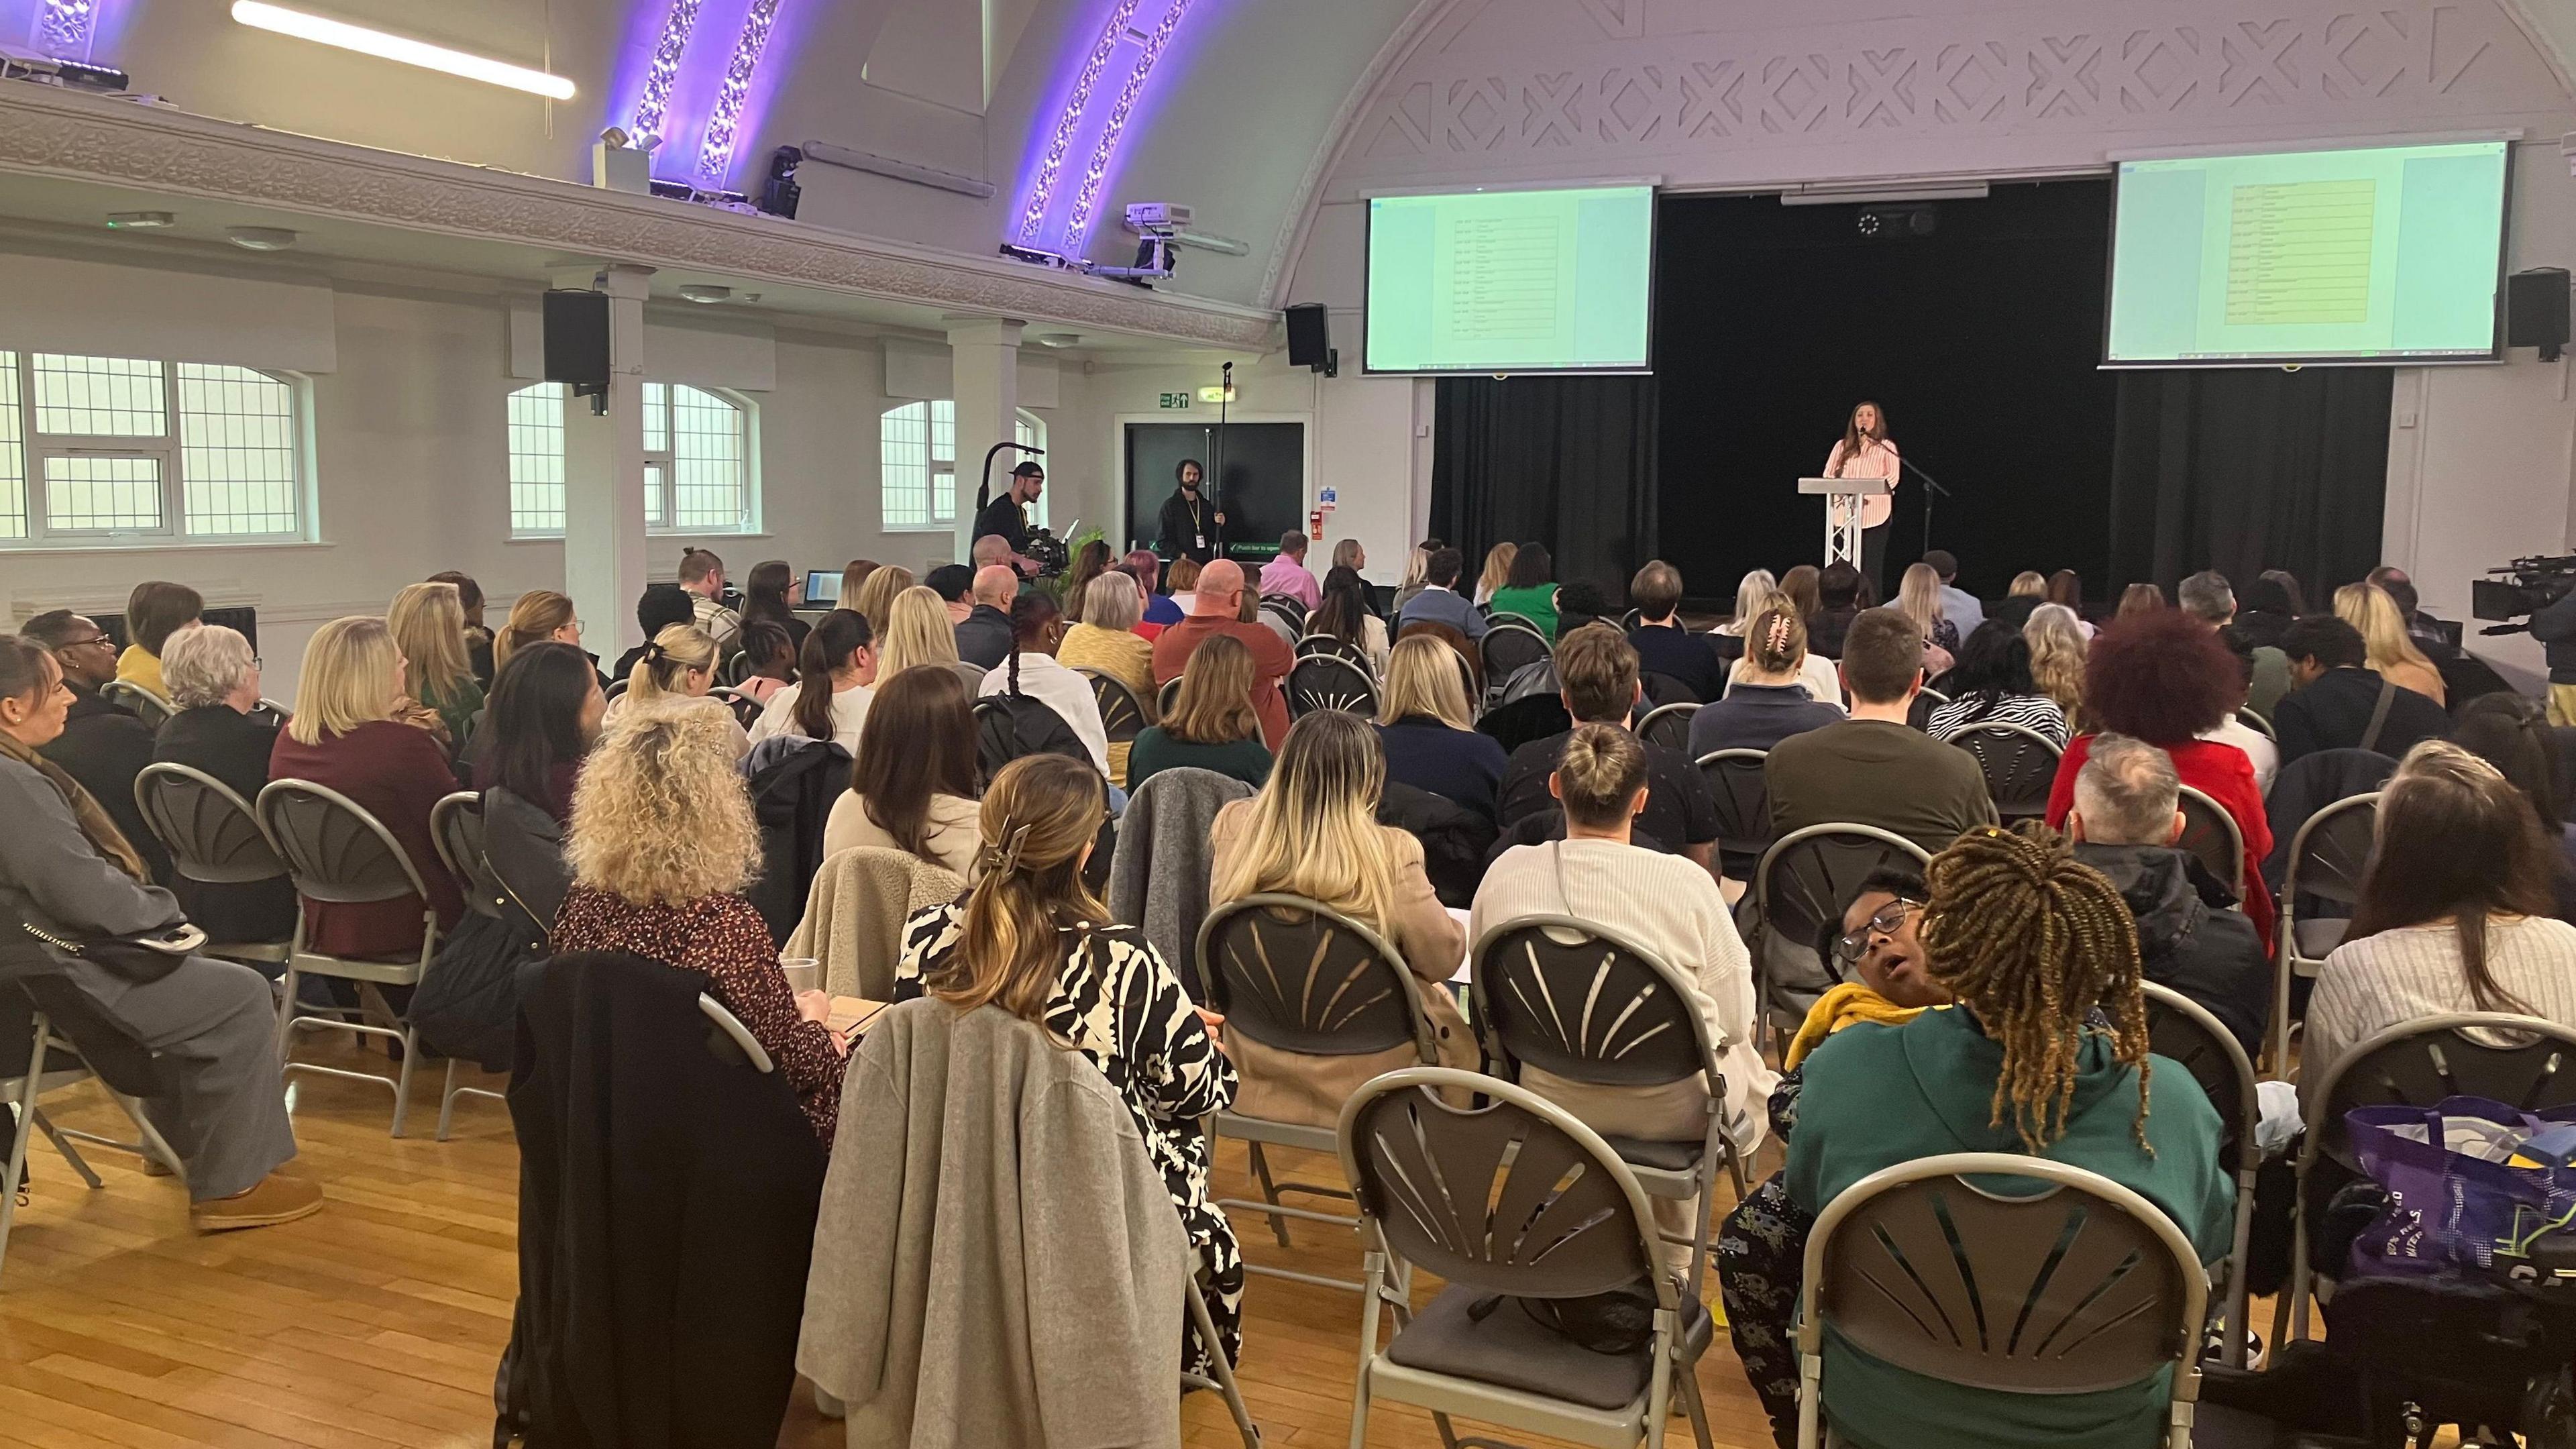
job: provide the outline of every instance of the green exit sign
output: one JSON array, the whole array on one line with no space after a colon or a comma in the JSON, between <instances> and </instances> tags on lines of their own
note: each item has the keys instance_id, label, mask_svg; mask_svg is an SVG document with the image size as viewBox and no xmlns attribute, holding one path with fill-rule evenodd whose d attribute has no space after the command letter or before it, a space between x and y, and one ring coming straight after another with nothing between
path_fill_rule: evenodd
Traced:
<instances>
[{"instance_id":1,"label":"green exit sign","mask_svg":"<svg viewBox=\"0 0 2576 1449\"><path fill-rule=\"evenodd\" d=\"M1192 395L1188 392L1165 392L1158 394L1158 407L1165 410L1186 410L1192 406Z\"/></svg>"}]
</instances>

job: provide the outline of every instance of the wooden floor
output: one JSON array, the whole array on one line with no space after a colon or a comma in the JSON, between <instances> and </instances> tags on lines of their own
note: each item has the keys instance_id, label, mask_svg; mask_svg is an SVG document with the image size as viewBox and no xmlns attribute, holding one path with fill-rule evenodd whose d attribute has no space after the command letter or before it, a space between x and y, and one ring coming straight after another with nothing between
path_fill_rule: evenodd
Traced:
<instances>
[{"instance_id":1,"label":"wooden floor","mask_svg":"<svg viewBox=\"0 0 2576 1449\"><path fill-rule=\"evenodd\" d=\"M434 1142L435 1075L416 1081L410 1138L388 1138L389 1091L305 1075L291 1086L303 1171L324 1183L329 1206L300 1224L212 1237L192 1235L177 1182L143 1175L136 1160L105 1149L84 1149L107 1186L90 1192L39 1137L32 1145L33 1200L20 1212L0 1278L0 1445L356 1449L488 1446L494 1366L507 1336L515 1287L516 1154L505 1109L489 1100L465 1099L452 1141ZM1347 1443L1358 1321L1357 1295L1255 1276L1248 1290L1244 1390L1269 1446L1321 1446ZM1721 1332L1698 1374L1717 1444L1743 1449L1769 1445L1767 1425ZM1255 1219L1241 1224L1251 1261L1356 1277L1358 1250L1346 1231L1295 1225L1296 1249L1283 1251ZM124 1136L122 1115L90 1085L44 1099L57 1124ZM1382 1449L1420 1449L1440 1443L1427 1414L1391 1407L1374 1414L1369 1443ZM1214 1449L1239 1443L1221 1400L1196 1393L1184 1405L1185 1442ZM819 1419L801 1386L779 1443L809 1449L841 1443L840 1425ZM1285 1176L1337 1181L1333 1162L1281 1154L1272 1160ZM1220 1158L1220 1193L1252 1195L1239 1147ZM1685 1422L1675 1418L1668 1443L1691 1443Z\"/></svg>"}]
</instances>

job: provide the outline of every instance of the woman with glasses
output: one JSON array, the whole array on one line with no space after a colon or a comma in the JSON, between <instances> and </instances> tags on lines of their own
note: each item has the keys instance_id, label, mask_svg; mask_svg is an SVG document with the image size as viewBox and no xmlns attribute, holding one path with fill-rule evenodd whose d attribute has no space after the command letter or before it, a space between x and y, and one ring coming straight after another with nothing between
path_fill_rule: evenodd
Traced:
<instances>
[{"instance_id":1,"label":"woman with glasses","mask_svg":"<svg viewBox=\"0 0 2576 1449\"><path fill-rule=\"evenodd\" d=\"M151 758L200 770L228 786L248 805L270 780L270 764L282 721L274 712L261 709L261 662L244 635L223 625L206 625L171 636L163 655L164 674L176 711L158 730ZM270 880L235 883L199 882L179 876L170 883L188 917L217 942L266 942L289 938L295 926L296 900L291 882L284 875Z\"/></svg>"}]
</instances>

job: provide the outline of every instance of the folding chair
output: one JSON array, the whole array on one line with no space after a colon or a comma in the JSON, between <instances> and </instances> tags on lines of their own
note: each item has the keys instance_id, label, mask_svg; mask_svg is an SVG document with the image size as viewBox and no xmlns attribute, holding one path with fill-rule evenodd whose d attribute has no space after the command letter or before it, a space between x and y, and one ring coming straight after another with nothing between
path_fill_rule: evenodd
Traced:
<instances>
[{"instance_id":1,"label":"folding chair","mask_svg":"<svg viewBox=\"0 0 2576 1449\"><path fill-rule=\"evenodd\" d=\"M1366 669L1336 655L1318 653L1298 658L1286 680L1286 703L1292 719L1317 710L1336 710L1373 718L1377 711L1377 692Z\"/></svg>"},{"instance_id":2,"label":"folding chair","mask_svg":"<svg viewBox=\"0 0 2576 1449\"><path fill-rule=\"evenodd\" d=\"M1741 882L1748 882L1774 839L1767 799L1766 751L1746 748L1716 750L1700 757L1696 763L1717 809L1719 828L1718 848L1724 875Z\"/></svg>"},{"instance_id":3,"label":"folding chair","mask_svg":"<svg viewBox=\"0 0 2576 1449\"><path fill-rule=\"evenodd\" d=\"M1545 636L1533 625L1515 615L1499 615L1477 644L1489 687L1498 687L1527 666L1551 658L1552 651Z\"/></svg>"},{"instance_id":4,"label":"folding chair","mask_svg":"<svg viewBox=\"0 0 2576 1449\"><path fill-rule=\"evenodd\" d=\"M1381 1400L1430 1410L1445 1445L1495 1443L1457 1438L1449 1418L1459 1415L1607 1449L1662 1443L1676 1389L1699 1449L1711 1443L1693 1369L1714 1334L1708 1311L1665 1267L1644 1188L1610 1144L1562 1109L1523 1087L1477 1074L1427 1066L1380 1075L1351 1098L1339 1120L1338 1147L1361 1214L1367 1277L1350 1443L1365 1445L1370 1411ZM1645 1346L1628 1353L1598 1353L1532 1317L1531 1301L1578 1298L1636 1287L1652 1294L1651 1334ZM1447 1284L1418 1314L1408 1312L1405 1272L1418 1265ZM1443 1100L1442 1092L1480 1097L1481 1107L1459 1108ZM1381 1309L1394 1312L1397 1331L1380 1343Z\"/></svg>"},{"instance_id":5,"label":"folding chair","mask_svg":"<svg viewBox=\"0 0 2576 1449\"><path fill-rule=\"evenodd\" d=\"M2277 731L2271 721L2249 707L2240 709L2235 716L2237 722L2267 739L2278 741Z\"/></svg>"},{"instance_id":6,"label":"folding chair","mask_svg":"<svg viewBox=\"0 0 2576 1449\"><path fill-rule=\"evenodd\" d=\"M1647 712L1637 725L1637 736L1648 743L1676 750L1687 750L1691 719L1702 706L1691 702L1676 702L1656 706Z\"/></svg>"},{"instance_id":7,"label":"folding chair","mask_svg":"<svg viewBox=\"0 0 2576 1449\"><path fill-rule=\"evenodd\" d=\"M2276 927L2276 964L2268 1068L2277 1075L2286 1075L2293 976L2313 979L2345 933L2374 844L2378 792L2336 800L2309 817L2294 834L2287 861ZM2305 916L2301 905L2309 898L2346 908L2342 916Z\"/></svg>"},{"instance_id":8,"label":"folding chair","mask_svg":"<svg viewBox=\"0 0 2576 1449\"><path fill-rule=\"evenodd\" d=\"M1176 706L1180 694L1183 676L1178 675L1161 686L1157 695L1157 719L1167 718Z\"/></svg>"},{"instance_id":9,"label":"folding chair","mask_svg":"<svg viewBox=\"0 0 2576 1449\"><path fill-rule=\"evenodd\" d=\"M318 902L353 903L388 901L410 896L422 903L423 939L416 958L388 961L333 957L307 948L307 913L301 911L283 982L278 1039L284 1068L388 1085L396 1095L390 1135L403 1136L410 1080L419 1054L416 1028L399 1014L394 1028L297 1013L300 978L315 975L380 986L417 986L435 960L440 934L436 912L417 867L386 827L365 809L338 792L308 781L279 779L264 787L257 801L258 814L287 863L299 895ZM403 1058L394 1077L294 1061L291 1057L293 1034L298 1030L338 1030L400 1042ZM449 1061L446 1091L455 1091L456 1062Z\"/></svg>"},{"instance_id":10,"label":"folding chair","mask_svg":"<svg viewBox=\"0 0 2576 1449\"><path fill-rule=\"evenodd\" d=\"M1115 677L1094 669L1083 668L1077 670L1088 682L1100 711L1107 740L1111 744L1132 743L1149 722L1142 704L1133 691Z\"/></svg>"},{"instance_id":11,"label":"folding chair","mask_svg":"<svg viewBox=\"0 0 2576 1449\"><path fill-rule=\"evenodd\" d=\"M737 649L727 653L721 661L715 674L714 683L721 687L738 688L751 674L755 666L745 650Z\"/></svg>"},{"instance_id":12,"label":"folding chair","mask_svg":"<svg viewBox=\"0 0 2576 1449\"><path fill-rule=\"evenodd\" d=\"M2503 1013L2460 1013L2428 1017L2392 1027L2361 1041L2325 1069L2306 1099L2306 1131L2296 1166L2297 1184L2291 1279L2273 1328L2275 1349L2287 1339L2306 1339L2312 1284L2308 1265L2309 1211L2313 1179L2322 1169L2340 1184L2360 1176L2360 1165L2350 1146L2344 1117L2354 1107L2378 1105L2432 1106L2451 1096L2482 1096L2529 1112L2576 1103L2576 1030L2539 1018ZM2501 1044L2471 1036L2473 1031L2507 1039ZM2331 1187L2315 1193L2321 1199L2331 1194Z\"/></svg>"},{"instance_id":13,"label":"folding chair","mask_svg":"<svg viewBox=\"0 0 2576 1449\"><path fill-rule=\"evenodd\" d=\"M1528 616L1512 611L1487 611L1487 618L1489 625L1498 626L1507 625L1527 629L1533 632L1540 632L1536 621Z\"/></svg>"},{"instance_id":14,"label":"folding chair","mask_svg":"<svg viewBox=\"0 0 2576 1449\"><path fill-rule=\"evenodd\" d=\"M2054 742L2030 727L2004 722L1992 722L1967 727L1951 737L1949 742L1971 754L1977 761L1999 816L2006 824L2044 817L2062 753Z\"/></svg>"},{"instance_id":15,"label":"folding chair","mask_svg":"<svg viewBox=\"0 0 2576 1449\"><path fill-rule=\"evenodd\" d=\"M158 1073L151 1054L104 1022L78 990L56 976L36 976L0 984L0 1101L14 1105L14 1128L0 1172L0 1262L4 1262L16 1208L17 1188L34 1131L41 1131L65 1162L92 1191L105 1185L72 1144L82 1142L130 1153L175 1175L183 1170L175 1154L140 1109L136 1096L159 1093ZM95 1077L136 1128L139 1140L129 1143L53 1124L38 1106L40 1096ZM99 1071L66 1033L74 1025L101 1055ZM64 1012L60 1023L36 997Z\"/></svg>"},{"instance_id":16,"label":"folding chair","mask_svg":"<svg viewBox=\"0 0 2576 1449\"><path fill-rule=\"evenodd\" d=\"M2242 830L2235 818L2206 793L2187 785L2179 786L2178 807L2185 824L2175 846L2197 858L2217 880L2228 886L2240 904L2247 898Z\"/></svg>"},{"instance_id":17,"label":"folding chair","mask_svg":"<svg viewBox=\"0 0 2576 1449\"><path fill-rule=\"evenodd\" d=\"M1365 674L1374 674L1366 651L1348 642L1329 635L1307 634L1296 640L1293 653L1300 661L1311 655L1323 655L1338 658L1356 666Z\"/></svg>"},{"instance_id":18,"label":"folding chair","mask_svg":"<svg viewBox=\"0 0 2576 1449\"><path fill-rule=\"evenodd\" d=\"M221 780L186 765L162 761L146 766L136 777L133 788L138 813L169 852L175 869L186 879L204 884L235 885L280 879L288 870L246 801ZM202 953L219 959L275 965L285 962L292 940L219 942L202 947Z\"/></svg>"},{"instance_id":19,"label":"folding chair","mask_svg":"<svg viewBox=\"0 0 2576 1449\"><path fill-rule=\"evenodd\" d=\"M1807 1238L1797 1338L1801 1368L1798 1444L1813 1449L1825 1443L1824 1331L1828 1322L1852 1349L1914 1374L2005 1394L2058 1395L2126 1388L2169 1366L2173 1375L2164 1444L2190 1449L2200 1375L2196 1362L2208 1284L2191 1243L2157 1206L2133 1190L2081 1168L2016 1153L1954 1153L1920 1159L1875 1172L1843 1190L1823 1209ZM2041 1183L2034 1196L2006 1196L1975 1181L1999 1176Z\"/></svg>"},{"instance_id":20,"label":"folding chair","mask_svg":"<svg viewBox=\"0 0 2576 1449\"><path fill-rule=\"evenodd\" d=\"M1418 1063L1437 1064L1435 1037L1416 981L1393 946L1368 927L1316 902L1290 895L1263 892L1211 908L1199 932L1196 957L1203 1001L1226 1018L1227 1030L1273 1050L1315 1057L1369 1056L1412 1047ZM1286 1221L1290 1217L1348 1227L1358 1223L1355 1217L1281 1205L1282 1193L1349 1198L1346 1188L1272 1180L1265 1145L1329 1153L1335 1150L1334 1128L1257 1118L1229 1110L1216 1113L1210 1135L1244 1139L1263 1200L1216 1200L1219 1209L1251 1209L1266 1213L1281 1247L1291 1246ZM1330 1287L1360 1290L1361 1283L1246 1263L1247 1271Z\"/></svg>"},{"instance_id":21,"label":"folding chair","mask_svg":"<svg viewBox=\"0 0 2576 1449\"><path fill-rule=\"evenodd\" d=\"M2229 1159L2237 1185L2224 1313L2227 1329L2220 1361L2229 1368L2244 1368L2248 1307L2247 1266L2257 1175L2263 1157L2253 1131L2260 1115L2256 1069L2238 1039L2204 1007L2166 986L2143 982L2151 1050L2187 1068L2222 1119L2222 1154Z\"/></svg>"},{"instance_id":22,"label":"folding chair","mask_svg":"<svg viewBox=\"0 0 2576 1449\"><path fill-rule=\"evenodd\" d=\"M1832 984L1813 944L1828 921L1836 924L1868 875L1884 866L1902 864L1920 871L1928 868L1930 856L1910 841L1887 830L1858 824L1828 823L1803 828L1777 840L1763 856L1752 890L1758 938L1753 951L1759 1007L1766 1022L1787 1024L1794 1031L1811 1003L1799 1002L1781 980L1784 968L1802 968L1812 959L1807 978L1817 995Z\"/></svg>"},{"instance_id":23,"label":"folding chair","mask_svg":"<svg viewBox=\"0 0 2576 1449\"><path fill-rule=\"evenodd\" d=\"M459 882L469 908L498 920L507 917L497 879L490 868L484 837L483 803L479 795L469 790L449 793L434 804L430 819L432 841L444 867Z\"/></svg>"},{"instance_id":24,"label":"folding chair","mask_svg":"<svg viewBox=\"0 0 2576 1449\"><path fill-rule=\"evenodd\" d=\"M616 679L604 686L603 695L607 701L614 702L628 691L631 681L627 679Z\"/></svg>"},{"instance_id":25,"label":"folding chair","mask_svg":"<svg viewBox=\"0 0 2576 1449\"><path fill-rule=\"evenodd\" d=\"M1658 1141L1604 1135L1649 1195L1697 1204L1687 1283L1702 1282L1718 1164L1724 1162L1740 1201L1747 1189L1746 1169L1724 1133L1725 1082L1717 1060L1728 1043L1712 1039L1684 978L1655 952L1604 927L1565 915L1523 917L1488 931L1470 954L1473 1013L1498 1074L1518 1083L1524 1066L1587 1085L1647 1088L1698 1076L1709 1101L1699 1142Z\"/></svg>"},{"instance_id":26,"label":"folding chair","mask_svg":"<svg viewBox=\"0 0 2576 1449\"><path fill-rule=\"evenodd\" d=\"M173 715L175 709L165 697L133 681L118 679L101 686L99 694L106 702L136 715L155 731Z\"/></svg>"},{"instance_id":27,"label":"folding chair","mask_svg":"<svg viewBox=\"0 0 2576 1449\"><path fill-rule=\"evenodd\" d=\"M765 706L757 699L737 686L719 685L708 690L709 696L721 700L733 714L737 722L746 729L764 713Z\"/></svg>"}]
</instances>

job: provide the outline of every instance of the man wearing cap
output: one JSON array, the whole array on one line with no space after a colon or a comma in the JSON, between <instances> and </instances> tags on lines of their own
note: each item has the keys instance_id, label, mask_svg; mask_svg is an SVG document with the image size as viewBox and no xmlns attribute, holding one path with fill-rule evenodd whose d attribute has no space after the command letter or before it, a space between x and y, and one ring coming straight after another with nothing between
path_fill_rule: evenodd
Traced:
<instances>
[{"instance_id":1,"label":"man wearing cap","mask_svg":"<svg viewBox=\"0 0 2576 1449\"><path fill-rule=\"evenodd\" d=\"M1033 461L1022 461L1013 471L1007 492L994 498L977 516L972 538L976 540L998 535L1007 542L1011 555L1009 561L1023 576L1035 576L1040 565L1025 555L1030 534L1024 507L1041 496L1045 480L1044 467Z\"/></svg>"}]
</instances>

